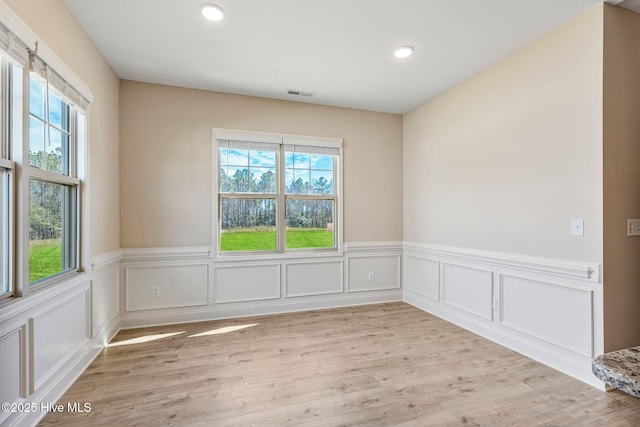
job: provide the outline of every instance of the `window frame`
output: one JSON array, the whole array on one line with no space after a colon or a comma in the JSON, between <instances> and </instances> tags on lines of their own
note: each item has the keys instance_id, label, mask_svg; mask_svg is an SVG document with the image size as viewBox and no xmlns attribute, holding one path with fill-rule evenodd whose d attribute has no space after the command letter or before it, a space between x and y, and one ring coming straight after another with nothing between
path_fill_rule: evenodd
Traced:
<instances>
[{"instance_id":1,"label":"window frame","mask_svg":"<svg viewBox=\"0 0 640 427\"><path fill-rule=\"evenodd\" d=\"M26 264L22 279L24 288L34 291L59 283L77 275L83 271L81 254L84 250L81 237L81 220L83 216L81 178L80 178L83 162L78 156L78 152L83 151L79 146L78 134L86 135L86 130L78 129L79 124L78 115L82 114L86 116L86 112L53 85L47 82L37 71L27 70L24 76L24 105L23 172L23 187L25 202L23 225L26 229L23 234L24 248L23 255L26 259ZM33 180L65 187L70 191L64 196L63 211L61 220L63 227L67 232L61 235L62 264L60 272L48 276L34 281L30 281L31 267L29 262L30 254L30 220L31 210L30 185ZM67 163L66 168L59 173L36 167L31 165L30 156L30 121L33 116L44 125L45 133L48 133L48 127L59 131L59 127L52 123L49 108L44 113L46 118L37 117L31 113L30 99L31 95L31 82L34 78L41 81L44 91L44 96L48 98L50 92L63 101L69 109L67 118L69 127L68 135L69 139L67 153L63 147L61 152L68 158L61 160ZM85 127L87 120L82 120Z\"/></svg>"},{"instance_id":2,"label":"window frame","mask_svg":"<svg viewBox=\"0 0 640 427\"><path fill-rule=\"evenodd\" d=\"M45 43L23 22L10 14L4 14L0 26L0 68L1 72L0 103L0 168L5 191L0 202L0 230L5 238L0 240L0 246L4 252L0 256L3 269L0 275L8 277L9 293L0 294L0 307L15 303L55 284L81 278L87 258L89 244L87 231L88 197L87 173L88 169L89 106L94 101L90 89L78 75ZM69 128L71 132L77 132L73 165L76 169L70 177L63 178L55 177L55 181L66 181L61 185L71 185L75 190L66 192L75 192L73 210L67 210L67 220L75 222L71 239L75 240L73 257L75 267L68 272L52 276L34 285L29 284L30 202L30 182L32 178L48 180L53 177L29 166L29 81L31 72L36 72L48 82L49 89L53 89L58 97L75 110L74 117L83 119ZM63 125L55 116L53 121ZM28 40L33 44L28 44L23 41Z\"/></svg>"},{"instance_id":3,"label":"window frame","mask_svg":"<svg viewBox=\"0 0 640 427\"><path fill-rule=\"evenodd\" d=\"M15 220L16 194L15 190L16 164L11 158L11 135L10 127L13 111L13 99L11 95L11 72L13 61L6 53L0 52L0 169L2 173L0 177L0 184L3 188L0 192L0 235L5 237L0 239L0 302L11 299L17 295L14 264L15 260Z\"/></svg>"},{"instance_id":4,"label":"window frame","mask_svg":"<svg viewBox=\"0 0 640 427\"><path fill-rule=\"evenodd\" d=\"M342 139L274 133L214 128L212 132L213 186L213 220L214 230L212 234L214 259L234 261L270 259L305 258L336 256L343 256L343 235L342 231L343 217L342 183L343 179ZM231 140L273 144L278 144L280 148L276 152L276 193L224 193L220 191L220 151L219 140ZM221 251L221 209L222 199L275 199L276 203L276 250ZM287 194L285 187L285 154L288 146L297 145L321 147L330 147L337 151L333 156L334 191L332 195L320 194ZM333 220L334 246L325 248L286 248L286 200L333 200Z\"/></svg>"},{"instance_id":5,"label":"window frame","mask_svg":"<svg viewBox=\"0 0 640 427\"><path fill-rule=\"evenodd\" d=\"M14 249L14 239L13 226L14 222L13 213L13 208L15 205L14 179L15 173L15 163L5 158L0 158L0 200L0 301L10 298L15 296L14 276L13 271Z\"/></svg>"}]
</instances>

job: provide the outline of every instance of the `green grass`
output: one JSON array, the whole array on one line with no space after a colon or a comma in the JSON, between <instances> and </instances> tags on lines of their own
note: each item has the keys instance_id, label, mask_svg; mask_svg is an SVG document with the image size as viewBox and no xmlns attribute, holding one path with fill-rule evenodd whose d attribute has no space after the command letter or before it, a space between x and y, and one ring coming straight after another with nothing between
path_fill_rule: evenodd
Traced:
<instances>
[{"instance_id":1,"label":"green grass","mask_svg":"<svg viewBox=\"0 0 640 427\"><path fill-rule=\"evenodd\" d=\"M29 279L30 283L37 281L58 273L62 272L62 259L61 244L60 240L39 240L30 242L29 261Z\"/></svg>"},{"instance_id":2,"label":"green grass","mask_svg":"<svg viewBox=\"0 0 640 427\"><path fill-rule=\"evenodd\" d=\"M263 229L243 229L227 230L222 233L221 238L221 251L247 251L276 250L276 234L275 229ZM329 232L325 229L288 229L286 232L286 246L288 249L309 248L322 248L333 247L334 243L333 233Z\"/></svg>"},{"instance_id":3,"label":"green grass","mask_svg":"<svg viewBox=\"0 0 640 427\"><path fill-rule=\"evenodd\" d=\"M330 232L325 229L288 229L286 232L286 246L288 249L307 248L325 248L334 246L334 239L333 232Z\"/></svg>"},{"instance_id":4,"label":"green grass","mask_svg":"<svg viewBox=\"0 0 640 427\"><path fill-rule=\"evenodd\" d=\"M255 229L241 229L225 230L221 235L221 251L271 250L276 250L276 234L275 229L265 228L259 228Z\"/></svg>"}]
</instances>

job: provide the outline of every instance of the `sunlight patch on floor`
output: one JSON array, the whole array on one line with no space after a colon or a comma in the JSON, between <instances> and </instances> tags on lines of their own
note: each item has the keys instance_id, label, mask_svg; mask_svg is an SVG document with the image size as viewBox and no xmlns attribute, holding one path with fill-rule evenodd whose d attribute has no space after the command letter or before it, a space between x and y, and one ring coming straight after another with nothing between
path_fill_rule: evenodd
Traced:
<instances>
[{"instance_id":1,"label":"sunlight patch on floor","mask_svg":"<svg viewBox=\"0 0 640 427\"><path fill-rule=\"evenodd\" d=\"M256 324L252 324L232 326L224 327L204 332L198 334L190 335L189 338L193 337L197 337L222 334L233 332L251 327L258 325L257 322Z\"/></svg>"},{"instance_id":2,"label":"sunlight patch on floor","mask_svg":"<svg viewBox=\"0 0 640 427\"><path fill-rule=\"evenodd\" d=\"M139 344L157 340L177 335L185 333L185 330L180 332L169 333L163 334L158 334L148 335L140 337L108 344L107 347L112 347L128 345Z\"/></svg>"}]
</instances>

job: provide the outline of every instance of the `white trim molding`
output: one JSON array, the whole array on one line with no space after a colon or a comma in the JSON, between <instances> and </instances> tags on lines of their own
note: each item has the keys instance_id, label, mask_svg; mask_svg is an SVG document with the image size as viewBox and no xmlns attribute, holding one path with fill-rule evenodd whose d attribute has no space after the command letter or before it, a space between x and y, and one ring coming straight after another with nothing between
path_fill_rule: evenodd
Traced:
<instances>
[{"instance_id":1,"label":"white trim molding","mask_svg":"<svg viewBox=\"0 0 640 427\"><path fill-rule=\"evenodd\" d=\"M600 266L596 263L542 258L469 249L400 242L352 242L345 244L343 256L224 260L214 259L212 248L205 246L170 248L133 248L111 251L91 258L89 272L23 299L17 298L0 311L0 343L17 373L5 386L15 402L55 402L120 329L272 314L397 301L404 301L600 389L605 386L591 374L591 356L603 353L603 297ZM52 322L77 321L79 329L70 335L59 334L77 344L68 353L58 354L52 368L35 375L34 364L39 356L38 346L55 339L39 327L57 333L57 327L48 328L48 312ZM0 420L11 425L36 424L41 414L14 414ZM126 302L129 298L131 271L136 271L137 303L136 311L127 311ZM170 285L178 280L185 299L170 305ZM160 287L160 298L154 300L153 287ZM256 285L256 281L264 282L268 289ZM315 280L304 281L311 274Z\"/></svg>"},{"instance_id":2,"label":"white trim molding","mask_svg":"<svg viewBox=\"0 0 640 427\"><path fill-rule=\"evenodd\" d=\"M405 242L403 248L411 253L437 257L468 261L506 268L515 269L538 274L554 275L562 278L573 279L595 283L601 283L601 268L599 264L594 262L583 262L505 253L464 248L460 248L411 242Z\"/></svg>"},{"instance_id":3,"label":"white trim molding","mask_svg":"<svg viewBox=\"0 0 640 427\"><path fill-rule=\"evenodd\" d=\"M110 268L105 268L96 274L80 274L67 281L32 294L26 299L17 298L0 310L0 351L7 356L3 362L15 367L17 375L10 380L0 382L4 396L10 396L9 400L27 405L33 404L39 406L43 402L56 402L82 373L120 329L120 317L118 307L118 275L111 272L118 270L118 264L112 262ZM0 425L35 425L47 412L45 411L0 414ZM101 282L101 293L93 297L93 283L96 279ZM110 254L98 259L114 259Z\"/></svg>"},{"instance_id":4,"label":"white trim molding","mask_svg":"<svg viewBox=\"0 0 640 427\"><path fill-rule=\"evenodd\" d=\"M590 373L592 356L603 352L603 296L600 265L596 263L544 258L478 250L411 243L405 243L403 253L403 300L425 311L514 350L600 389L604 389L603 384Z\"/></svg>"},{"instance_id":5,"label":"white trim molding","mask_svg":"<svg viewBox=\"0 0 640 427\"><path fill-rule=\"evenodd\" d=\"M110 267L118 266L121 260L122 256L122 250L118 249L118 250L111 251L91 258L90 263L90 272L94 272L106 269Z\"/></svg>"},{"instance_id":6,"label":"white trim molding","mask_svg":"<svg viewBox=\"0 0 640 427\"><path fill-rule=\"evenodd\" d=\"M122 326L126 328L244 316L250 316L402 300L401 277L402 242L397 242L349 243L350 249L342 255L329 252L308 257L304 254L268 257L233 257L215 258L211 247L122 249L120 275L120 313ZM163 298L168 289L153 271L160 267L168 271L179 271L194 263L200 265L209 264L209 277L192 275L180 282L180 291L189 296L188 301L199 301L198 305L178 301L174 304ZM136 270L135 280L136 304L131 305L132 279L130 272ZM204 301L203 289L207 289L208 301ZM349 262L358 268L349 270ZM376 279L367 280L370 272ZM349 282L358 284L351 289Z\"/></svg>"},{"instance_id":7,"label":"white trim molding","mask_svg":"<svg viewBox=\"0 0 640 427\"><path fill-rule=\"evenodd\" d=\"M348 254L362 254L375 252L392 253L401 253L403 250L403 242L397 241L385 241L381 242L350 242L344 244L344 252Z\"/></svg>"},{"instance_id":8,"label":"white trim molding","mask_svg":"<svg viewBox=\"0 0 640 427\"><path fill-rule=\"evenodd\" d=\"M121 262L158 261L173 261L179 259L200 259L207 258L212 259L213 249L207 246L198 246L194 247L167 247L145 248L129 248L121 249Z\"/></svg>"}]
</instances>

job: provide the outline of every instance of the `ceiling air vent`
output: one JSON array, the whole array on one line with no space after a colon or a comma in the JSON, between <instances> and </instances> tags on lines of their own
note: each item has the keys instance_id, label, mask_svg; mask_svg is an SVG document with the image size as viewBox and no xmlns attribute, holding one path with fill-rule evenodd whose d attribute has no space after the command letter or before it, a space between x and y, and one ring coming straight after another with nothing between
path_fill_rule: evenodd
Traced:
<instances>
[{"instance_id":1,"label":"ceiling air vent","mask_svg":"<svg viewBox=\"0 0 640 427\"><path fill-rule=\"evenodd\" d=\"M315 95L314 94L313 92L297 90L288 90L287 93L288 95L297 96L311 97Z\"/></svg>"}]
</instances>

